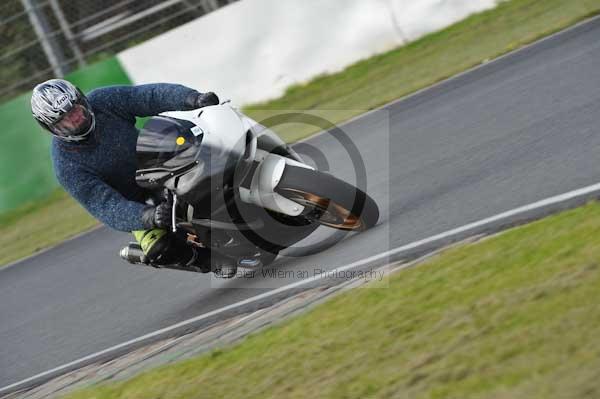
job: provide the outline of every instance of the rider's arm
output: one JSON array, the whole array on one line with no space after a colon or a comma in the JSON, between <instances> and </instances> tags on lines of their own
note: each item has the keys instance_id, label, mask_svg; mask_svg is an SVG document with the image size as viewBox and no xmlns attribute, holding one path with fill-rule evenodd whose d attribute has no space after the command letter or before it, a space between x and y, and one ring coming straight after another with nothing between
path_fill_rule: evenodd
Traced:
<instances>
[{"instance_id":1,"label":"rider's arm","mask_svg":"<svg viewBox=\"0 0 600 399\"><path fill-rule=\"evenodd\" d=\"M114 229L127 232L144 229L142 222L142 215L147 206L146 204L128 200L117 191L103 181L97 176L90 172L82 171L83 172L65 174L58 172L57 177L61 185L93 216L106 225Z\"/></svg>"},{"instance_id":2,"label":"rider's arm","mask_svg":"<svg viewBox=\"0 0 600 399\"><path fill-rule=\"evenodd\" d=\"M127 118L152 116L166 111L187 110L196 108L197 99L201 95L198 91L179 84L156 83L158 84L148 84L133 86L112 86L94 90L89 94L96 104L102 103L106 109Z\"/></svg>"}]
</instances>

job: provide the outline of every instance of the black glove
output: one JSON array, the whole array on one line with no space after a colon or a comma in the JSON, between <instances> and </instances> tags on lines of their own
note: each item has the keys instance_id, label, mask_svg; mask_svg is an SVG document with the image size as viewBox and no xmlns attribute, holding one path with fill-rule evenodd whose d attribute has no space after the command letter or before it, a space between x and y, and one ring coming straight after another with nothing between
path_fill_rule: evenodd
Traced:
<instances>
[{"instance_id":1,"label":"black glove","mask_svg":"<svg viewBox=\"0 0 600 399\"><path fill-rule=\"evenodd\" d=\"M199 93L199 94L196 99L195 106L197 108L201 108L206 106L217 105L220 103L218 96L213 92L209 92L205 93Z\"/></svg>"},{"instance_id":2,"label":"black glove","mask_svg":"<svg viewBox=\"0 0 600 399\"><path fill-rule=\"evenodd\" d=\"M142 214L142 222L145 228L148 229L158 228L163 229L172 229L172 201L166 201L168 202L163 202L156 206L150 206L145 209Z\"/></svg>"}]
</instances>

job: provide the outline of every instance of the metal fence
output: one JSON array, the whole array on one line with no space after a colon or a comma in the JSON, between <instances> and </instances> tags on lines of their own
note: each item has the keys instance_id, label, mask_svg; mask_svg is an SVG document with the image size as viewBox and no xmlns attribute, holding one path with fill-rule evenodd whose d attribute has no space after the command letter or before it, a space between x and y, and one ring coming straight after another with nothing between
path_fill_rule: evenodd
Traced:
<instances>
[{"instance_id":1,"label":"metal fence","mask_svg":"<svg viewBox=\"0 0 600 399\"><path fill-rule=\"evenodd\" d=\"M237 0L13 0L5 0L0 7L0 103L30 88L37 82L53 77L61 77L73 70L116 53L126 48L144 41Z\"/></svg>"}]
</instances>

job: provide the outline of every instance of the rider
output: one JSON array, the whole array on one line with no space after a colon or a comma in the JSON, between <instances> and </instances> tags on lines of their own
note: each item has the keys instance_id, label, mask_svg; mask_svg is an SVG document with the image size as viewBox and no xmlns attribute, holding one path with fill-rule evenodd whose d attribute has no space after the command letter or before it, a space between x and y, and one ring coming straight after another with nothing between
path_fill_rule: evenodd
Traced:
<instances>
[{"instance_id":1,"label":"rider","mask_svg":"<svg viewBox=\"0 0 600 399\"><path fill-rule=\"evenodd\" d=\"M177 265L181 267L195 267L207 272L211 270L210 250L190 246L169 232L171 225L171 204L164 200L151 206L150 194L135 183L137 130L135 126L136 117L153 116L166 111L187 110L220 104L217 95L212 92L202 93L181 85L160 83L132 86L113 86L96 89L87 96L70 82L60 79L51 79L36 86L33 90L31 100L32 115L41 126L53 135L52 148L52 158L56 176L60 184L92 215L113 229L132 232L148 261L154 265ZM221 263L214 272L222 277L232 277L236 271L235 264Z\"/></svg>"}]
</instances>

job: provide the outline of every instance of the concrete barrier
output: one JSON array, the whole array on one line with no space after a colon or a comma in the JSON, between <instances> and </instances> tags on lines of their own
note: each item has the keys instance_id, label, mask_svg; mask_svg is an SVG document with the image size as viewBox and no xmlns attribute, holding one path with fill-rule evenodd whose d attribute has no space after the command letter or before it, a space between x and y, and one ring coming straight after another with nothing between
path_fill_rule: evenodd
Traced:
<instances>
[{"instance_id":1,"label":"concrete barrier","mask_svg":"<svg viewBox=\"0 0 600 399\"><path fill-rule=\"evenodd\" d=\"M307 81L320 74L338 71L359 60L398 46L445 27L473 13L494 7L497 0L284 0L242 0L118 54L118 58L135 84L164 81L181 83L201 90L212 90L238 104L262 101L281 96L289 85Z\"/></svg>"}]
</instances>

